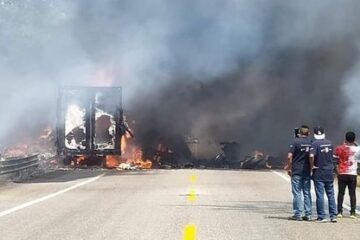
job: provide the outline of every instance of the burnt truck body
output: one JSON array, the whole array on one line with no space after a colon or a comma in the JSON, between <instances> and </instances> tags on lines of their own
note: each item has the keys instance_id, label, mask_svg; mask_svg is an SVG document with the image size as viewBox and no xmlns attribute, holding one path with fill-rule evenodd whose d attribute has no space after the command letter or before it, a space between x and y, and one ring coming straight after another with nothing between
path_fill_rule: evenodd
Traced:
<instances>
[{"instance_id":1,"label":"burnt truck body","mask_svg":"<svg viewBox=\"0 0 360 240\"><path fill-rule=\"evenodd\" d=\"M122 92L120 87L64 87L59 90L57 125L57 144L58 154L63 158L65 165L69 165L74 157L81 156L92 158L100 158L109 155L121 155L121 138L125 131L122 104Z\"/></svg>"}]
</instances>

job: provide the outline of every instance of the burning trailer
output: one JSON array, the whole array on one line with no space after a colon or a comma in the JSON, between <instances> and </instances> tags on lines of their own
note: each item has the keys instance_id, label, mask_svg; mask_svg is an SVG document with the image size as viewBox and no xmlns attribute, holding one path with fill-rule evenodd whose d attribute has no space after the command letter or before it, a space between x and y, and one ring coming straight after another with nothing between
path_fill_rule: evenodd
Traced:
<instances>
[{"instance_id":1,"label":"burning trailer","mask_svg":"<svg viewBox=\"0 0 360 240\"><path fill-rule=\"evenodd\" d=\"M121 138L128 131L133 136L124 121L122 105L122 89L119 87L65 87L60 89L58 102L57 143L57 150L65 165L96 165L113 168L119 165L119 158L122 153Z\"/></svg>"}]
</instances>

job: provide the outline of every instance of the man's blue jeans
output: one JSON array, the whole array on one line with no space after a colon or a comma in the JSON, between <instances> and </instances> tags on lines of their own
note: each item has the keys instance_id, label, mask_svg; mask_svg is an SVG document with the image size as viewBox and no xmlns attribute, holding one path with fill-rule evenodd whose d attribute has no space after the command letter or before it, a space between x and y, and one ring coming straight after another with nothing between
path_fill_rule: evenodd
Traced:
<instances>
[{"instance_id":1,"label":"man's blue jeans","mask_svg":"<svg viewBox=\"0 0 360 240\"><path fill-rule=\"evenodd\" d=\"M293 206L294 216L301 217L303 209L304 209L305 216L311 216L312 212L311 188L311 183L310 176L306 176L294 175L291 178L292 191L293 195Z\"/></svg>"},{"instance_id":2,"label":"man's blue jeans","mask_svg":"<svg viewBox=\"0 0 360 240\"><path fill-rule=\"evenodd\" d=\"M329 213L330 219L332 219L336 218L336 204L334 194L334 190L333 181L322 181L314 180L314 183L316 195L316 205L318 218L324 219L326 217L324 203L324 192L325 190L328 199Z\"/></svg>"}]
</instances>

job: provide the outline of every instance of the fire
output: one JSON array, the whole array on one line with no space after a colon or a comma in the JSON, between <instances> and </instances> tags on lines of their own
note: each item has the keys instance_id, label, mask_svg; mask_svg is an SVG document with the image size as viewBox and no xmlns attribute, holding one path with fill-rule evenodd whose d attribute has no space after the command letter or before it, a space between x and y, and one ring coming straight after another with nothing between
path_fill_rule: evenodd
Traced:
<instances>
[{"instance_id":1,"label":"fire","mask_svg":"<svg viewBox=\"0 0 360 240\"><path fill-rule=\"evenodd\" d=\"M77 156L76 155L71 163L73 166L80 166L82 163L83 162L85 161L85 156L81 155Z\"/></svg>"},{"instance_id":2,"label":"fire","mask_svg":"<svg viewBox=\"0 0 360 240\"><path fill-rule=\"evenodd\" d=\"M15 157L22 157L41 153L45 153L50 152L54 149L53 138L53 133L51 127L47 127L42 130L30 135L26 136L22 136L18 138L16 136L16 144L12 143L6 143L5 146L0 149L0 153L4 158Z\"/></svg>"},{"instance_id":3,"label":"fire","mask_svg":"<svg viewBox=\"0 0 360 240\"><path fill-rule=\"evenodd\" d=\"M141 149L139 148L135 148L133 151L133 160L134 164L140 168L145 169L150 169L152 166L152 162L149 160L143 160L143 153Z\"/></svg>"},{"instance_id":4,"label":"fire","mask_svg":"<svg viewBox=\"0 0 360 240\"><path fill-rule=\"evenodd\" d=\"M103 160L104 166L107 168L130 169L152 169L152 161L148 160L144 160L143 153L140 147L137 147L133 141L131 136L128 132L121 138L121 145L122 155L106 155ZM79 155L74 157L70 164L73 166L78 166L82 165L87 162L91 158L81 155Z\"/></svg>"},{"instance_id":5,"label":"fire","mask_svg":"<svg viewBox=\"0 0 360 240\"><path fill-rule=\"evenodd\" d=\"M134 167L140 169L151 169L152 167L152 161L143 158L143 152L140 147L136 146L134 142L132 140L131 136L127 131L126 134L122 137L121 142L122 154L121 158L120 163L122 163L123 168L129 168Z\"/></svg>"},{"instance_id":6,"label":"fire","mask_svg":"<svg viewBox=\"0 0 360 240\"><path fill-rule=\"evenodd\" d=\"M120 164L121 160L121 156L115 155L107 155L105 158L105 166L108 168L115 168Z\"/></svg>"},{"instance_id":7,"label":"fire","mask_svg":"<svg viewBox=\"0 0 360 240\"><path fill-rule=\"evenodd\" d=\"M11 148L7 148L3 149L2 155L6 157L13 157L26 156L30 154L31 150L29 146L30 145L24 144L17 144L16 146Z\"/></svg>"},{"instance_id":8,"label":"fire","mask_svg":"<svg viewBox=\"0 0 360 240\"><path fill-rule=\"evenodd\" d=\"M128 145L129 140L131 137L131 135L127 132L125 132L125 134L121 139L121 151L123 155L126 151L128 147L127 145Z\"/></svg>"}]
</instances>

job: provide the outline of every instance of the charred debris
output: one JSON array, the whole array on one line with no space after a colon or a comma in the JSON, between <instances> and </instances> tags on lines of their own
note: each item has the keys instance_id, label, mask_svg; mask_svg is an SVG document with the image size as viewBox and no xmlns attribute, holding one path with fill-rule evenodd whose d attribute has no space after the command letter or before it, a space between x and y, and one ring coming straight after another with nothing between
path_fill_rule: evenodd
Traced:
<instances>
[{"instance_id":1,"label":"charred debris","mask_svg":"<svg viewBox=\"0 0 360 240\"><path fill-rule=\"evenodd\" d=\"M124 116L122 104L122 87L64 87L59 90L56 130L49 127L42 130L40 135L25 143L16 146L2 149L2 157L21 157L39 152L43 168L57 168L62 167L79 168L100 167L123 170L147 169L152 168L168 169L179 168L228 168L261 169L279 167L282 163L276 158L266 155L259 150L249 156L242 156L240 143L232 141L217 142L214 156L210 158L199 157L199 149L200 139L193 137L188 137L173 133L165 129L159 132L150 126L138 136L135 131L138 127L135 120Z\"/></svg>"}]
</instances>

